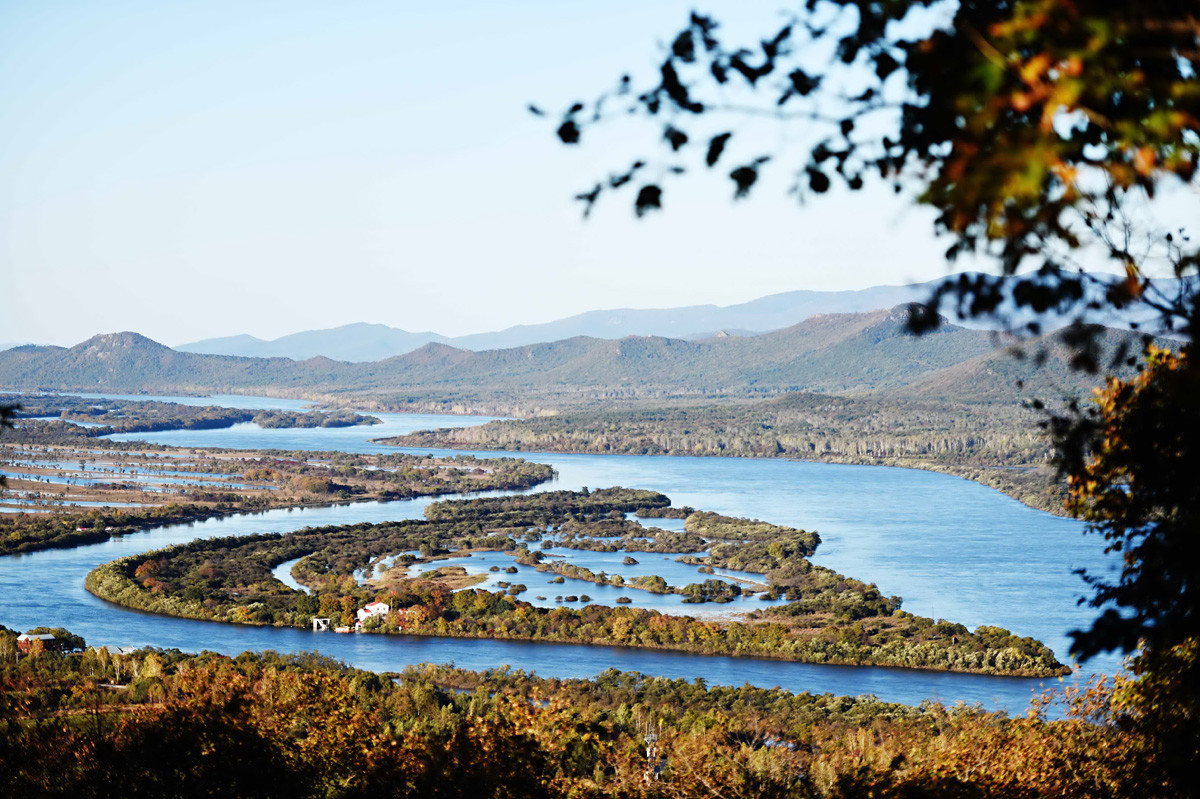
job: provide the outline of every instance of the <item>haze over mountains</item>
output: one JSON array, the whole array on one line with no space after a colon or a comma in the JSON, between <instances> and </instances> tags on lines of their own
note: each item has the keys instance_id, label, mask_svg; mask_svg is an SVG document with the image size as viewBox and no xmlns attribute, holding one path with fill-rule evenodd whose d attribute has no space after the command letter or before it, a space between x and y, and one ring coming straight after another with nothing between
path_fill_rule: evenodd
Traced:
<instances>
[{"instance_id":1,"label":"haze over mountains","mask_svg":"<svg viewBox=\"0 0 1200 799\"><path fill-rule=\"evenodd\" d=\"M644 398L762 397L797 391L852 395L897 394L920 398L1013 400L1017 377L1033 388L1058 395L1084 390L1082 380L1053 359L1047 368L1035 369L1030 361L1011 361L996 334L949 325L932 334L915 338L903 332L904 308L863 313L820 315L783 329L752 337L717 337L696 341L654 336L631 336L616 340L581 337L479 353L434 342L409 353L376 362L349 363L318 357L301 361L179 352L134 333L102 334L71 348L26 346L0 352L0 388L23 391L46 390L134 393L279 393L376 398L386 402L537 400L557 407L581 402ZM1000 370L1004 379L986 380Z\"/></svg>"},{"instance_id":2,"label":"haze over mountains","mask_svg":"<svg viewBox=\"0 0 1200 799\"><path fill-rule=\"evenodd\" d=\"M352 362L376 361L410 352L433 342L473 351L504 349L583 336L605 339L617 339L633 335L691 339L707 337L725 330L736 334L759 333L788 327L818 314L862 312L888 308L927 297L938 281L904 286L881 286L855 291L789 291L730 306L700 305L666 309L623 309L591 311L543 324L518 325L500 331L452 337L430 332L411 332L378 324L357 323L324 330L304 331L268 341L244 334L182 344L175 349L185 352L260 357L284 357L301 360L317 356Z\"/></svg>"},{"instance_id":3,"label":"haze over mountains","mask_svg":"<svg viewBox=\"0 0 1200 799\"><path fill-rule=\"evenodd\" d=\"M452 337L429 331L413 332L380 324L357 323L329 329L304 331L268 341L244 334L183 344L175 349L184 352L258 357L283 357L300 360L321 356L340 361L372 362L411 352L432 343L478 352L565 340L580 336L612 340L633 336L654 336L691 340L703 339L719 334L746 336L787 328L819 314L863 313L926 300L938 285L952 277L902 286L879 286L853 291L791 291L728 306L702 305L663 309L620 309L592 311L541 324L518 325L500 331ZM1089 321L1113 327L1124 327L1134 322L1144 325L1156 318L1151 310L1114 311L1104 302L1101 315L1093 314ZM1075 321L1073 317L1044 313L1036 316L1044 331ZM1169 294L1179 288L1178 280L1157 280L1155 285ZM970 328L991 329L992 320L970 320L958 323ZM1090 288L1101 296L1104 282L1112 277L1097 274L1101 281ZM1014 314L1016 325L1034 316Z\"/></svg>"}]
</instances>

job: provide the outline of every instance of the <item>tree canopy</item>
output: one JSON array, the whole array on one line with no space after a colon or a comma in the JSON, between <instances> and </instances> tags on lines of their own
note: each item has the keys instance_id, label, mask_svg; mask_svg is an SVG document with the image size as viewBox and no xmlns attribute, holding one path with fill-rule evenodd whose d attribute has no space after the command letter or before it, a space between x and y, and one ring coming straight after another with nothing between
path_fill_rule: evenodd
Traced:
<instances>
[{"instance_id":1,"label":"tree canopy","mask_svg":"<svg viewBox=\"0 0 1200 799\"><path fill-rule=\"evenodd\" d=\"M915 330L936 326L942 307L963 317L998 316L1037 331L1049 311L1087 322L1102 311L1134 305L1151 314L1162 329L1194 333L1193 284L1169 279L1196 275L1200 249L1189 237L1155 220L1155 197L1193 185L1200 156L1200 27L1197 2L1036 0L935 2L931 0L808 0L750 46L726 42L717 19L695 12L663 51L657 74L645 87L622 75L614 90L567 107L556 131L562 143L578 144L614 115L635 114L662 122L656 157L636 160L578 195L587 213L606 193L631 191L638 216L665 205L670 184L695 170L728 176L735 200L749 196L765 169L788 170L792 192L803 197L823 194L839 183L853 192L878 179L936 209L936 230L949 237L948 260L970 253L996 258L1001 275L971 275L945 285L911 321ZM749 151L738 150L742 124L751 118L779 124L802 143L785 152L760 151L748 135ZM1124 278L1098 277L1082 269L1081 251L1115 261Z\"/></svg>"},{"instance_id":2,"label":"tree canopy","mask_svg":"<svg viewBox=\"0 0 1200 799\"><path fill-rule=\"evenodd\" d=\"M1199 243L1167 224L1163 206L1193 203L1200 150L1200 2L1012 0L1006 2L910 0L808 0L750 45L728 43L717 19L695 12L663 48L657 72L645 86L624 75L612 91L566 108L557 124L558 139L573 146L602 133L606 120L628 114L653 121L655 155L622 167L578 196L587 214L607 193L631 193L639 217L665 206L670 185L694 172L728 176L735 201L749 197L766 169L788 170L791 192L811 199L840 185L852 192L878 180L936 210L936 232L948 237L947 261L969 254L994 259L995 272L950 279L909 316L914 333L936 328L944 311L966 318L990 317L1036 334L1050 317L1074 319L1065 336L1081 369L1136 362L1135 353L1119 352L1108 365L1100 362L1095 323L1113 311L1138 310L1147 331L1172 334L1181 341L1177 356L1149 348L1141 375L1128 382L1112 381L1091 406L1077 406L1049 420L1072 505L1125 561L1118 579L1089 574L1093 605L1104 610L1090 631L1076 633L1075 653L1084 657L1106 650L1169 649L1197 635L1200 519L1192 487L1200 425L1194 389ZM753 136L738 150L747 119L783 126L799 144L764 152ZM1099 259L1117 265L1108 274L1086 270Z\"/></svg>"}]
</instances>

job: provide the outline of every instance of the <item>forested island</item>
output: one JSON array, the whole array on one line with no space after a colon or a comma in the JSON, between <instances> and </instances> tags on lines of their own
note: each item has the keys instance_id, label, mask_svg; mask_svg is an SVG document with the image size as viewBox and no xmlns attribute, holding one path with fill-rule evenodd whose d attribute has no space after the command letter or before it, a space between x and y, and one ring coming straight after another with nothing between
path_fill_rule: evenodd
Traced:
<instances>
[{"instance_id":1,"label":"forested island","mask_svg":"<svg viewBox=\"0 0 1200 799\"><path fill-rule=\"evenodd\" d=\"M0 506L17 512L0 512L0 555L89 544L152 527L238 513L356 501L385 501L485 490L518 490L533 487L554 477L551 467L517 458L435 457L397 453L373 455L333 452L253 451L164 447L133 442L67 438L68 444L15 443L25 440L20 429L6 432L0 442L0 465L8 475L0 495Z\"/></svg>"},{"instance_id":2,"label":"forested island","mask_svg":"<svg viewBox=\"0 0 1200 799\"><path fill-rule=\"evenodd\" d=\"M616 488L581 492L564 491L433 503L424 520L311 528L292 533L203 540L125 558L98 567L87 576L87 589L103 599L134 609L184 617L236 623L308 627L316 616L348 629L359 610L379 601L387 611L359 618L364 632L615 645L835 664L874 665L1027 676L1051 676L1068 672L1043 643L985 625L972 633L961 625L919 617L900 609L900 598L883 596L876 587L843 576L808 560L820 541L816 533L700 512L688 515L686 537L618 523L623 514L668 506L669 498L655 492ZM459 551L508 551L531 563L540 559L530 547L540 540L562 538L583 549L597 541L606 547L636 538L653 551L694 551L698 542L709 550L691 563L757 571L771 595L786 597L788 604L761 609L742 621L706 621L627 606L535 607L510 593L472 589L453 591L433 577L389 581L386 587L360 583L356 576L395 554L415 552L427 559ZM294 591L271 575L276 565L298 559L291 574L312 592ZM731 584L708 581L683 588L683 594L716 599Z\"/></svg>"},{"instance_id":3,"label":"forested island","mask_svg":"<svg viewBox=\"0 0 1200 799\"><path fill-rule=\"evenodd\" d=\"M330 428L379 424L379 418L345 410L325 411L246 410L214 406L201 406L170 402L108 398L91 398L52 394L15 394L5 396L4 401L17 407L15 417L24 428L32 425L30 436L53 420L69 423L51 428L61 434L97 437L118 433L159 432L173 430L202 430L227 428L240 423L252 422L266 428Z\"/></svg>"}]
</instances>

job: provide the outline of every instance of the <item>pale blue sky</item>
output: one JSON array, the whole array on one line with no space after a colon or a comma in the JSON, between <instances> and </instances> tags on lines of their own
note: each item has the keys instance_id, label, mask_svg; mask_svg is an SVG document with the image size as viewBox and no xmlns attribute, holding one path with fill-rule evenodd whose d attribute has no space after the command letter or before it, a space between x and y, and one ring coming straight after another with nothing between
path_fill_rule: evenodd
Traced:
<instances>
[{"instance_id":1,"label":"pale blue sky","mask_svg":"<svg viewBox=\"0 0 1200 799\"><path fill-rule=\"evenodd\" d=\"M783 192L783 176L760 187L754 202L732 205L726 183L699 179L669 187L667 213L633 220L629 198L611 198L585 223L570 196L639 153L654 137L614 127L578 150L557 145L552 122L527 114L530 100L553 110L609 87L624 70L652 72L659 43L680 27L693 3L658 0L574 2L72 2L7 0L0 10L0 342L75 343L95 333L132 329L169 344L245 332L265 338L363 320L454 335L548 320L595 308L727 304L792 289L841 289L928 279L946 273L927 213L883 191L828 197L799 209ZM721 1L702 6L753 31L774 23L779 2Z\"/></svg>"}]
</instances>

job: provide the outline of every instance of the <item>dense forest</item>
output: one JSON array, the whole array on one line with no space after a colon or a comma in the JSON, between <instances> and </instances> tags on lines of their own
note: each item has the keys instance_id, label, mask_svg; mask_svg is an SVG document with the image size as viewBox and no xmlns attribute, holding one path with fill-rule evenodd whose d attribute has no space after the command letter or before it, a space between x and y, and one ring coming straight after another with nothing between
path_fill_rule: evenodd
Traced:
<instances>
[{"instance_id":1,"label":"dense forest","mask_svg":"<svg viewBox=\"0 0 1200 799\"><path fill-rule=\"evenodd\" d=\"M389 676L355 670L314 654L185 655L177 651L88 649L81 655L41 654L13 661L15 634L0 627L0 779L11 797L261 796L316 797L596 797L905 797L920 796L1005 797L1129 797L1183 795L1162 762L1152 729L1138 722L1137 687L1126 679L1045 696L1019 717L929 703L917 708L881 702L872 697L834 697L746 687L722 687L609 671L592 680L548 680L504 669L480 673L427 665ZM1047 709L1065 717L1048 721Z\"/></svg>"},{"instance_id":2,"label":"dense forest","mask_svg":"<svg viewBox=\"0 0 1200 799\"><path fill-rule=\"evenodd\" d=\"M986 625L972 633L962 625L920 617L901 610L899 598L815 564L807 558L820 542L815 534L755 521L694 512L684 524L713 549L699 564L761 570L771 596L786 596L789 604L755 612L746 621L716 622L631 607L537 608L509 594L473 589L452 592L432 579L393 580L386 588L361 583L354 576L395 553L418 552L426 559L456 551L500 550L514 552L528 563L539 560L527 547L567 527L576 546L586 546L588 538L612 540L614 515L666 505L670 500L654 492L615 488L582 492L554 492L436 503L427 508L427 520L310 528L291 533L202 540L121 559L99 567L87 576L87 590L109 601L139 610L214 621L308 627L313 617L331 618L335 626L351 626L357 610L376 600L388 604L388 614L364 622L365 632L621 645L712 654L765 657L807 662L889 666L1045 677L1068 671L1041 642ZM680 589L692 601L722 601L732 585L711 579ZM270 574L275 565L299 558L291 573L313 593L291 590ZM681 541L668 532L667 539L694 551L695 540ZM655 528L643 528L638 537L656 538Z\"/></svg>"}]
</instances>

